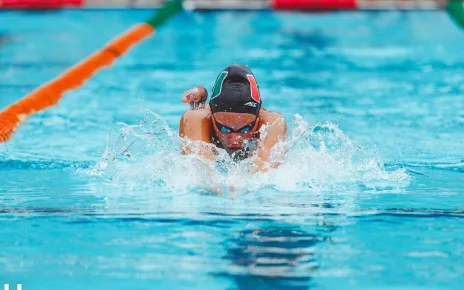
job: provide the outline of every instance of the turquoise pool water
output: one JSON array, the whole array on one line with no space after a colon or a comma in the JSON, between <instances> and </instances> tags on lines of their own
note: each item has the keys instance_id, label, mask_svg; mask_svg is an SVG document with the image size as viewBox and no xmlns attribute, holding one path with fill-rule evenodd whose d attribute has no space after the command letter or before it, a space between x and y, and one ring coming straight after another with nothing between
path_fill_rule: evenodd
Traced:
<instances>
[{"instance_id":1,"label":"turquoise pool water","mask_svg":"<svg viewBox=\"0 0 464 290\"><path fill-rule=\"evenodd\" d=\"M400 12L314 14L261 12L213 12L180 14L159 31L158 35L135 48L109 69L102 71L77 91L70 92L58 106L32 117L7 144L0 145L0 284L22 284L24 289L435 289L461 289L464 282L464 53L464 35L443 12ZM289 124L289 157L285 166L267 174L251 177L241 164L224 163L221 171L216 172L220 182L237 184L240 189L237 197L214 196L199 189L203 177L194 159L179 156L178 121L186 107L180 101L181 92L195 85L211 86L220 70L234 61L250 65L260 85L265 108L283 113ZM151 11L62 11L42 12L0 12L0 108L10 104L86 56L126 28L149 17Z\"/></svg>"}]
</instances>

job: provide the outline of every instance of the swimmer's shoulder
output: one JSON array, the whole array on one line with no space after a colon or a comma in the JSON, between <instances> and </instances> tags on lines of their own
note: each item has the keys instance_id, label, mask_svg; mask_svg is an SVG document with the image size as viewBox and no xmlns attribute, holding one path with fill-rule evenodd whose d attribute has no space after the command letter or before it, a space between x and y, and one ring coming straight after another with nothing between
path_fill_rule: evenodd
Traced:
<instances>
[{"instance_id":1,"label":"swimmer's shoulder","mask_svg":"<svg viewBox=\"0 0 464 290\"><path fill-rule=\"evenodd\" d=\"M184 113L180 121L179 134L180 137L186 137L192 140L202 141L207 143L211 143L212 129L212 116L210 108L209 107L193 110L189 110Z\"/></svg>"},{"instance_id":2,"label":"swimmer's shoulder","mask_svg":"<svg viewBox=\"0 0 464 290\"><path fill-rule=\"evenodd\" d=\"M212 116L210 107L208 105L204 108L193 110L187 110L182 116L182 120L185 121L194 121L192 122L198 121L202 121L207 120L211 121L211 116Z\"/></svg>"},{"instance_id":3,"label":"swimmer's shoulder","mask_svg":"<svg viewBox=\"0 0 464 290\"><path fill-rule=\"evenodd\" d=\"M286 124L285 118L279 113L277 112L269 111L263 108L260 111L259 115L260 121L260 125L275 123L275 122L282 123Z\"/></svg>"}]
</instances>

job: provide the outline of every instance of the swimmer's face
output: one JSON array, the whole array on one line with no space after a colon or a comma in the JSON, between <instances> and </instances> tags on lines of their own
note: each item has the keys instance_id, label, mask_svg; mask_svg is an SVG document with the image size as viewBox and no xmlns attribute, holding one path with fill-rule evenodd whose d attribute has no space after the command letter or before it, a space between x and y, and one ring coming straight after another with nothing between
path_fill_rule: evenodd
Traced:
<instances>
[{"instance_id":1,"label":"swimmer's face","mask_svg":"<svg viewBox=\"0 0 464 290\"><path fill-rule=\"evenodd\" d=\"M238 150L242 148L244 140L252 138L256 133L258 129L258 125L259 121L256 115L246 113L218 112L213 114L213 127L217 136L225 143L229 150L233 152Z\"/></svg>"}]
</instances>

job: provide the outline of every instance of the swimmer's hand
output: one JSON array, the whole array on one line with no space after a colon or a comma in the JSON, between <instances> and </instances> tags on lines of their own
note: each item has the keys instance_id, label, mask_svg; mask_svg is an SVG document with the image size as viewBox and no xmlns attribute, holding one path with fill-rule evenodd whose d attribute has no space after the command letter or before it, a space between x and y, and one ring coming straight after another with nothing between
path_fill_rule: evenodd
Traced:
<instances>
[{"instance_id":1,"label":"swimmer's hand","mask_svg":"<svg viewBox=\"0 0 464 290\"><path fill-rule=\"evenodd\" d=\"M193 110L200 108L204 108L205 106L206 101L208 97L208 94L207 89L201 86L197 86L183 93L183 95L181 101L186 104L190 104L190 109Z\"/></svg>"}]
</instances>

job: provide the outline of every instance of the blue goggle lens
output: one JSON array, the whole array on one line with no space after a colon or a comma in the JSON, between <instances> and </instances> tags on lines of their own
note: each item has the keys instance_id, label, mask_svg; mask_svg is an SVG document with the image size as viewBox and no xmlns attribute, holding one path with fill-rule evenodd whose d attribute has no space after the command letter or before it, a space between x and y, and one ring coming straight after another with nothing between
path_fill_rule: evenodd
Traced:
<instances>
[{"instance_id":1,"label":"blue goggle lens","mask_svg":"<svg viewBox=\"0 0 464 290\"><path fill-rule=\"evenodd\" d=\"M220 131L223 133L229 133L232 131L228 128L223 126L221 126Z\"/></svg>"},{"instance_id":2,"label":"blue goggle lens","mask_svg":"<svg viewBox=\"0 0 464 290\"><path fill-rule=\"evenodd\" d=\"M219 128L219 131L222 133L229 133L233 132L240 133L249 133L254 126L256 121L253 122L245 127L244 127L237 131L231 131L233 130L215 121L216 123L217 128Z\"/></svg>"}]
</instances>

